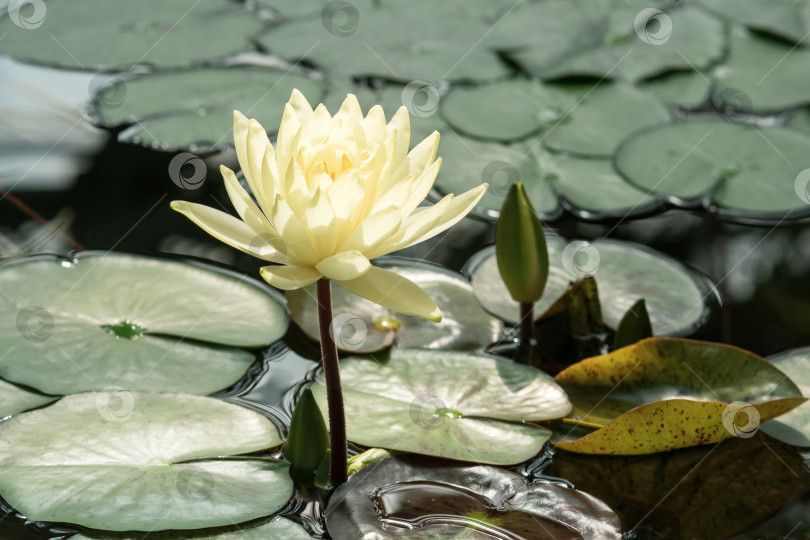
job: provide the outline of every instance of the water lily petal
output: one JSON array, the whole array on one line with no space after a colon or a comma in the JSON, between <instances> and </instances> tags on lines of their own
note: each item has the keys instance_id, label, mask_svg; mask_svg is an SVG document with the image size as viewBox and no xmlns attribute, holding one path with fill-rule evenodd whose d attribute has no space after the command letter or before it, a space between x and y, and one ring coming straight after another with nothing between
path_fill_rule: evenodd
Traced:
<instances>
[{"instance_id":1,"label":"water lily petal","mask_svg":"<svg viewBox=\"0 0 810 540\"><path fill-rule=\"evenodd\" d=\"M360 123L363 118L362 110L358 101L354 94L348 94L341 106L339 111L334 115L333 119L338 126L352 126Z\"/></svg>"},{"instance_id":2,"label":"water lily petal","mask_svg":"<svg viewBox=\"0 0 810 540\"><path fill-rule=\"evenodd\" d=\"M410 137L410 127L409 116L407 108L403 106L399 108L387 125L387 129L389 133L396 132L396 137L395 146L392 153L392 166L394 171L400 165L407 156L408 152Z\"/></svg>"},{"instance_id":3,"label":"water lily petal","mask_svg":"<svg viewBox=\"0 0 810 540\"><path fill-rule=\"evenodd\" d=\"M302 122L304 132L302 143L316 147L324 144L328 138L332 127L332 118L327 109L323 104L319 104L314 111L307 123Z\"/></svg>"},{"instance_id":4,"label":"water lily petal","mask_svg":"<svg viewBox=\"0 0 810 540\"><path fill-rule=\"evenodd\" d=\"M433 133L421 141L408 153L407 157L392 173L391 182L412 175L416 177L420 176L425 169L434 162L439 145L440 138L439 133L434 131Z\"/></svg>"},{"instance_id":5,"label":"water lily petal","mask_svg":"<svg viewBox=\"0 0 810 540\"><path fill-rule=\"evenodd\" d=\"M234 172L225 166L221 164L220 169L227 192L232 203L237 213L244 222L257 234L261 234L265 232L276 234L275 229L270 223L238 181Z\"/></svg>"},{"instance_id":6,"label":"water lily petal","mask_svg":"<svg viewBox=\"0 0 810 540\"><path fill-rule=\"evenodd\" d=\"M372 267L369 261L360 251L344 251L323 260L318 263L315 268L326 277L337 281L352 280L364 275Z\"/></svg>"},{"instance_id":7,"label":"water lily petal","mask_svg":"<svg viewBox=\"0 0 810 540\"><path fill-rule=\"evenodd\" d=\"M287 248L286 254L305 264L314 265L320 258L316 252L307 229L296 216L290 206L279 194L274 203L274 213L271 220L279 235L284 241Z\"/></svg>"},{"instance_id":8,"label":"water lily petal","mask_svg":"<svg viewBox=\"0 0 810 540\"><path fill-rule=\"evenodd\" d=\"M268 243L266 234L258 234L240 220L224 212L203 205L181 201L172 201L171 208L183 214L208 234L229 245L253 256L272 262L284 263L295 262L295 260L283 254Z\"/></svg>"},{"instance_id":9,"label":"water lily petal","mask_svg":"<svg viewBox=\"0 0 810 540\"><path fill-rule=\"evenodd\" d=\"M354 134L358 147L367 149L373 152L385 139L387 135L387 131L384 112L381 106L377 105L371 108L366 116L354 130Z\"/></svg>"},{"instance_id":10,"label":"water lily petal","mask_svg":"<svg viewBox=\"0 0 810 540\"><path fill-rule=\"evenodd\" d=\"M287 177L286 172L288 166L298 149L302 128L292 104L286 103L276 140L276 160L280 183L283 184L284 179ZM286 193L286 189L281 190Z\"/></svg>"},{"instance_id":11,"label":"water lily petal","mask_svg":"<svg viewBox=\"0 0 810 540\"><path fill-rule=\"evenodd\" d=\"M356 169L349 169L332 183L326 192L335 215L335 225L337 229L337 239L338 245L343 244L355 227L356 219L363 204L364 188Z\"/></svg>"},{"instance_id":12,"label":"water lily petal","mask_svg":"<svg viewBox=\"0 0 810 540\"><path fill-rule=\"evenodd\" d=\"M402 206L403 215L409 216L425 199L432 188L437 176L443 159L439 158L425 169L420 176L416 177L411 186L411 191L407 200Z\"/></svg>"},{"instance_id":13,"label":"water lily petal","mask_svg":"<svg viewBox=\"0 0 810 540\"><path fill-rule=\"evenodd\" d=\"M315 251L323 257L334 252L337 246L337 229L335 225L335 215L327 195L322 189L316 188L314 192L309 193L307 197L303 202L301 208L302 223L308 231Z\"/></svg>"},{"instance_id":14,"label":"water lily petal","mask_svg":"<svg viewBox=\"0 0 810 540\"><path fill-rule=\"evenodd\" d=\"M313 110L311 106L303 94L297 89L293 89L289 102L298 119L300 124L306 124L310 120Z\"/></svg>"},{"instance_id":15,"label":"water lily petal","mask_svg":"<svg viewBox=\"0 0 810 540\"><path fill-rule=\"evenodd\" d=\"M433 205L418 208L412 215L405 219L399 229L391 236L373 249L365 252L370 259L378 257L397 250L412 243L412 240L425 234L440 224L443 217L453 202L454 195L449 194Z\"/></svg>"},{"instance_id":16,"label":"water lily petal","mask_svg":"<svg viewBox=\"0 0 810 540\"><path fill-rule=\"evenodd\" d=\"M312 268L297 266L265 266L260 269L260 274L270 285L283 290L294 290L308 285L323 277L318 271Z\"/></svg>"},{"instance_id":17,"label":"water lily petal","mask_svg":"<svg viewBox=\"0 0 810 540\"><path fill-rule=\"evenodd\" d=\"M265 167L264 160L274 157L271 145L265 129L255 119L251 119L248 124L248 129L246 150L247 164L240 163L247 180L247 173L249 169L251 181L249 185L261 207L264 208L273 201L278 180L275 167ZM271 152L268 157L268 148ZM264 175L266 170L269 176Z\"/></svg>"},{"instance_id":18,"label":"water lily petal","mask_svg":"<svg viewBox=\"0 0 810 540\"><path fill-rule=\"evenodd\" d=\"M398 274L373 266L362 276L352 280L336 282L347 290L391 310L406 314L417 316L437 322L441 321L441 312L434 302L427 293L414 283Z\"/></svg>"},{"instance_id":19,"label":"water lily petal","mask_svg":"<svg viewBox=\"0 0 810 540\"><path fill-rule=\"evenodd\" d=\"M481 199L489 187L487 183L481 185L453 198L449 206L442 214L440 221L428 230L409 238L404 238L397 249L403 249L412 245L426 240L446 230L454 225L469 213Z\"/></svg>"},{"instance_id":20,"label":"water lily petal","mask_svg":"<svg viewBox=\"0 0 810 540\"><path fill-rule=\"evenodd\" d=\"M340 248L342 251L357 250L365 253L369 252L399 229L402 219L402 214L398 208L392 207L375 213L369 216L360 223L352 232L349 237Z\"/></svg>"}]
</instances>

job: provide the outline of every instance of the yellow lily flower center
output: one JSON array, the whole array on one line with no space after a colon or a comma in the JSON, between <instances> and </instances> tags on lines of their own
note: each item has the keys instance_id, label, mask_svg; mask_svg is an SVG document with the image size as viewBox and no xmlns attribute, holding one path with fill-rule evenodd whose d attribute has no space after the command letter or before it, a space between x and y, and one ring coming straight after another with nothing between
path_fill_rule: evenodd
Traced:
<instances>
[{"instance_id":1,"label":"yellow lily flower center","mask_svg":"<svg viewBox=\"0 0 810 540\"><path fill-rule=\"evenodd\" d=\"M353 164L350 160L345 153L343 153L341 163L339 164L334 163L330 164L327 160L323 162L326 173L330 176L333 181L347 170L352 168Z\"/></svg>"}]
</instances>

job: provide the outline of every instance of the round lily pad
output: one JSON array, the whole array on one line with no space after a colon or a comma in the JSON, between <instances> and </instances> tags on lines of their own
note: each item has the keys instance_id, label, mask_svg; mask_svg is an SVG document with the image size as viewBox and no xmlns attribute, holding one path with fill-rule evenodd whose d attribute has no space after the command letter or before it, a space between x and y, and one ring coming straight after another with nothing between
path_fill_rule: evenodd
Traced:
<instances>
[{"instance_id":1,"label":"round lily pad","mask_svg":"<svg viewBox=\"0 0 810 540\"><path fill-rule=\"evenodd\" d=\"M30 391L0 379L0 418L13 415L23 411L41 406L51 402L58 398Z\"/></svg>"},{"instance_id":2,"label":"round lily pad","mask_svg":"<svg viewBox=\"0 0 810 540\"><path fill-rule=\"evenodd\" d=\"M615 155L615 164L619 172L641 189L652 191L683 207L705 206L730 217L745 220L780 221L798 219L810 214L810 206L797 192L797 178L808 166L807 156L810 151L810 137L793 130L782 128L763 128L715 121L665 125L637 133L622 144Z\"/></svg>"},{"instance_id":3,"label":"round lily pad","mask_svg":"<svg viewBox=\"0 0 810 540\"><path fill-rule=\"evenodd\" d=\"M810 447L810 405L806 403L781 416L762 425L761 430L768 435L793 446ZM804 396L810 396L810 347L804 347L790 350L767 358L794 383L798 386Z\"/></svg>"},{"instance_id":4,"label":"round lily pad","mask_svg":"<svg viewBox=\"0 0 810 540\"><path fill-rule=\"evenodd\" d=\"M697 107L707 102L710 96L712 85L711 75L699 72L691 71L687 72L677 72L665 75L642 83L639 87L655 96L664 103L677 105L686 108L692 108Z\"/></svg>"},{"instance_id":5,"label":"round lily pad","mask_svg":"<svg viewBox=\"0 0 810 540\"><path fill-rule=\"evenodd\" d=\"M455 539L528 538L542 540L576 539L603 540L617 540L621 538L621 523L618 516L603 502L583 492L549 483L527 484L524 478L513 472L485 465L464 465L444 460L410 455L389 458L370 465L354 475L334 493L327 508L326 519L328 531L334 538L366 538L385 539L402 538L426 540Z\"/></svg>"},{"instance_id":6,"label":"round lily pad","mask_svg":"<svg viewBox=\"0 0 810 540\"><path fill-rule=\"evenodd\" d=\"M171 391L205 394L226 388L241 378L254 360L254 354L234 347L262 347L284 336L288 323L286 311L263 284L207 265L118 253L85 252L73 260L50 257L36 257L0 266L0 277L5 295L0 296L0 338L12 349L0 366L0 376L50 394L66 394L117 387L130 390Z\"/></svg>"},{"instance_id":7,"label":"round lily pad","mask_svg":"<svg viewBox=\"0 0 810 540\"><path fill-rule=\"evenodd\" d=\"M535 317L540 319L547 310L563 296L570 282L593 274L598 286L603 319L608 326L616 329L625 313L640 299L644 298L655 335L685 335L692 333L708 320L710 313L710 299L715 301L717 293L707 279L667 256L638 244L611 240L596 240L592 242L577 240L569 242L557 235L548 234L546 238L549 255L549 275L543 295L535 305ZM481 251L468 262L465 271L470 276L475 295L484 308L506 321L517 323L520 319L519 305L511 298L498 270L494 245Z\"/></svg>"},{"instance_id":8,"label":"round lily pad","mask_svg":"<svg viewBox=\"0 0 810 540\"><path fill-rule=\"evenodd\" d=\"M754 0L698 0L698 4L720 17L734 23L740 24L752 29L771 34L799 44L805 39L810 28L810 5L803 0L775 0L765 3Z\"/></svg>"},{"instance_id":9,"label":"round lily pad","mask_svg":"<svg viewBox=\"0 0 810 540\"><path fill-rule=\"evenodd\" d=\"M0 495L19 512L32 520L66 522L109 531L185 529L229 525L271 514L285 505L294 491L285 462L256 458L222 458L266 449L281 444L277 428L261 414L217 399L181 394L154 394L122 391L71 395L48 407L18 415L0 425L0 465L4 470L0 482Z\"/></svg>"},{"instance_id":10,"label":"round lily pad","mask_svg":"<svg viewBox=\"0 0 810 540\"><path fill-rule=\"evenodd\" d=\"M353 357L340 361L340 367L345 403L348 439L360 445L406 451L466 461L505 465L522 462L537 454L551 434L545 429L524 422L528 420L542 420L564 417L571 408L566 396L547 374L528 366L468 353L414 349L391 349L368 358ZM323 413L327 411L325 382L322 373L311 389Z\"/></svg>"},{"instance_id":11,"label":"round lily pad","mask_svg":"<svg viewBox=\"0 0 810 540\"><path fill-rule=\"evenodd\" d=\"M394 343L399 347L412 347L469 350L478 349L497 341L503 329L502 323L482 309L478 303L467 280L461 276L438 265L402 258L388 258L376 262L377 266L396 273L416 283L430 295L442 311L442 320L437 323L417 317L395 313L349 292L334 283L332 287L332 308L334 319L333 332L338 349L359 353L374 352ZM319 340L319 331L315 284L286 294L293 320L313 339Z\"/></svg>"},{"instance_id":12,"label":"round lily pad","mask_svg":"<svg viewBox=\"0 0 810 540\"><path fill-rule=\"evenodd\" d=\"M113 8L103 0L50 0L46 2L14 2L9 5L8 14L0 20L0 35L5 35L2 46L3 53L21 60L69 68L100 71L127 70L140 64L161 67L176 67L227 56L250 47L250 39L265 27L261 20L238 3L225 0L211 0L201 3L197 0L176 0L168 3L157 0L129 2Z\"/></svg>"},{"instance_id":13,"label":"round lily pad","mask_svg":"<svg viewBox=\"0 0 810 540\"><path fill-rule=\"evenodd\" d=\"M572 452L591 454L631 455L646 454L717 442L735 436L744 438L755 435L760 423L787 412L805 402L799 388L768 362L749 352L727 345L680 339L650 338L604 355L586 359L562 371L555 379L567 392L575 407L570 419L598 429L576 440L555 443L559 447Z\"/></svg>"},{"instance_id":14,"label":"round lily pad","mask_svg":"<svg viewBox=\"0 0 810 540\"><path fill-rule=\"evenodd\" d=\"M204 68L112 79L108 85L100 86L94 100L98 122L107 126L116 126L135 122L137 124L119 134L119 140L160 148L218 148L232 142L233 109L255 118L267 129L273 131L278 127L285 105L293 89L298 89L316 104L322 95L322 90L316 82L301 75L282 70L243 65L224 68Z\"/></svg>"},{"instance_id":15,"label":"round lily pad","mask_svg":"<svg viewBox=\"0 0 810 540\"><path fill-rule=\"evenodd\" d=\"M207 529L203 531L182 531L150 532L147 537L151 540L311 540L312 538L301 525L282 517L275 517L268 520L262 520L259 524L249 525L243 524L214 529ZM102 531L94 531L72 536L69 540L133 540L133 535L129 533L118 533Z\"/></svg>"}]
</instances>

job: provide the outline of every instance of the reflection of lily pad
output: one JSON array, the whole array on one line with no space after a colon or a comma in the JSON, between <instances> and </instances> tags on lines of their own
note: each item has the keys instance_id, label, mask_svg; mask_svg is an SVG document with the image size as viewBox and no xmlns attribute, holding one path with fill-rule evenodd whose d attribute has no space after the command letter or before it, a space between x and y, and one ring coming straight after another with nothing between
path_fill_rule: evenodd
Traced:
<instances>
[{"instance_id":1,"label":"reflection of lily pad","mask_svg":"<svg viewBox=\"0 0 810 540\"><path fill-rule=\"evenodd\" d=\"M0 464L4 470L0 482L0 496L31 520L67 522L103 530L154 530L200 528L233 524L271 514L281 508L293 493L286 463L268 459L217 459L275 447L281 442L276 428L264 415L212 398L179 394L115 393L104 392L69 396L46 408L18 415L0 425Z\"/></svg>"},{"instance_id":2,"label":"reflection of lily pad","mask_svg":"<svg viewBox=\"0 0 810 540\"><path fill-rule=\"evenodd\" d=\"M300 75L280 70L242 66L227 68L207 68L147 75L128 79L116 79L114 84L101 87L94 99L101 122L108 125L117 125L135 122L139 123L120 135L121 140L136 142L156 147L171 148L197 146L220 147L232 141L233 109L257 119L266 129L273 130L279 125L284 107L293 89L297 88L316 104L322 92L315 82Z\"/></svg>"},{"instance_id":3,"label":"reflection of lily pad","mask_svg":"<svg viewBox=\"0 0 810 540\"><path fill-rule=\"evenodd\" d=\"M261 20L237 3L224 0L211 0L201 3L197 0L174 0L168 3L158 0L144 0L123 3L112 8L105 0L58 0L45 2L13 2L17 9L9 8L9 15L0 19L0 35L6 35L1 44L2 53L24 60L57 65L73 69L104 70L124 70L144 64L162 67L180 66L226 56L248 48L250 36L258 34L264 26Z\"/></svg>"},{"instance_id":4,"label":"reflection of lily pad","mask_svg":"<svg viewBox=\"0 0 810 540\"><path fill-rule=\"evenodd\" d=\"M251 526L243 524L219 529L207 529L203 531L185 531L151 532L145 537L151 540L311 540L311 537L302 526L288 519L275 517L268 521L264 521L259 524ZM129 533L89 532L72 536L70 540L133 540L133 535Z\"/></svg>"},{"instance_id":5,"label":"reflection of lily pad","mask_svg":"<svg viewBox=\"0 0 810 540\"><path fill-rule=\"evenodd\" d=\"M622 537L619 519L603 502L583 492L553 484L536 484L528 486L524 478L510 471L482 465L463 465L441 460L408 455L393 457L368 466L351 477L349 481L337 490L330 501L326 516L328 530L334 538L374 538L380 540L395 538L449 540L479 540L515 537L544 540L568 539L617 540Z\"/></svg>"},{"instance_id":6,"label":"reflection of lily pad","mask_svg":"<svg viewBox=\"0 0 810 540\"><path fill-rule=\"evenodd\" d=\"M667 125L640 132L624 142L617 151L615 161L617 169L636 186L669 198L673 203L687 207L702 205L709 207L719 206L722 213L749 219L779 220L789 217L794 220L810 213L810 206L797 195L795 183L799 173L808 166L807 156L810 151L810 137L792 130L781 128L759 128L715 121Z\"/></svg>"},{"instance_id":7,"label":"reflection of lily pad","mask_svg":"<svg viewBox=\"0 0 810 540\"><path fill-rule=\"evenodd\" d=\"M789 444L802 447L810 447L810 404L804 404L778 418L764 424L761 429L764 433ZM810 348L806 347L790 350L769 358L769 360L797 385L805 396L810 396Z\"/></svg>"},{"instance_id":8,"label":"reflection of lily pad","mask_svg":"<svg viewBox=\"0 0 810 540\"><path fill-rule=\"evenodd\" d=\"M133 255L89 253L72 260L39 257L5 265L0 270L5 295L0 296L0 338L13 349L0 365L0 376L55 395L105 389L111 385L132 390L175 391L204 394L220 390L240 379L255 358L251 353L233 347L262 347L284 336L288 324L285 310L260 283L207 266Z\"/></svg>"},{"instance_id":9,"label":"reflection of lily pad","mask_svg":"<svg viewBox=\"0 0 810 540\"><path fill-rule=\"evenodd\" d=\"M52 402L57 398L30 391L0 379L0 418L8 416Z\"/></svg>"},{"instance_id":10,"label":"reflection of lily pad","mask_svg":"<svg viewBox=\"0 0 810 540\"><path fill-rule=\"evenodd\" d=\"M621 516L625 529L651 529L667 538L697 538L722 540L746 533L772 516L790 499L798 483L802 462L801 456L780 444L766 443L760 436L748 439L734 439L710 446L644 456L623 457L613 456L591 456L557 452L554 457L555 471L581 489L603 500ZM794 521L780 533L780 537L799 521Z\"/></svg>"},{"instance_id":11,"label":"reflection of lily pad","mask_svg":"<svg viewBox=\"0 0 810 540\"><path fill-rule=\"evenodd\" d=\"M759 418L764 421L789 411L805 401L796 385L766 361L753 354L731 346L688 340L651 338L608 354L584 360L562 371L555 379L566 391L574 404L573 419L600 428L576 441L557 443L560 448L580 453L624 455L646 454L703 444L715 443L733 436L747 436L759 427Z\"/></svg>"},{"instance_id":12,"label":"reflection of lily pad","mask_svg":"<svg viewBox=\"0 0 810 540\"><path fill-rule=\"evenodd\" d=\"M696 274L688 270L680 263L662 254L636 244L621 241L597 240L591 243L580 241L566 242L562 237L548 234L547 238L550 266L550 270L544 294L535 306L535 315L538 319L563 296L570 282L593 274L597 282L604 321L615 330L626 312L641 298L645 300L654 331L658 335L681 335L692 333L708 319L710 309L707 299L714 294L705 281L699 281ZM519 307L509 294L497 268L494 246L481 251L467 264L476 297L486 310L514 324L519 321Z\"/></svg>"},{"instance_id":13,"label":"reflection of lily pad","mask_svg":"<svg viewBox=\"0 0 810 540\"><path fill-rule=\"evenodd\" d=\"M537 454L551 433L543 429L523 422L529 420L542 420L564 417L571 407L564 394L548 375L528 366L466 353L412 349L393 349L387 354L379 354L370 359L354 357L340 361L340 367L346 410L348 439L362 445L413 452L467 461L507 465L521 462ZM312 388L322 412L326 412L326 391L322 374Z\"/></svg>"},{"instance_id":14,"label":"reflection of lily pad","mask_svg":"<svg viewBox=\"0 0 810 540\"><path fill-rule=\"evenodd\" d=\"M503 328L502 323L484 311L477 302L467 281L462 277L439 266L409 259L391 259L376 265L400 275L422 287L434 300L442 311L442 319L439 323L393 312L349 292L333 283L333 310L335 321L335 340L340 349L359 353L377 351L395 342L398 347L412 347L469 350L481 348L497 340ZM315 289L314 285L286 293L293 319L311 338L319 340L319 332Z\"/></svg>"}]
</instances>

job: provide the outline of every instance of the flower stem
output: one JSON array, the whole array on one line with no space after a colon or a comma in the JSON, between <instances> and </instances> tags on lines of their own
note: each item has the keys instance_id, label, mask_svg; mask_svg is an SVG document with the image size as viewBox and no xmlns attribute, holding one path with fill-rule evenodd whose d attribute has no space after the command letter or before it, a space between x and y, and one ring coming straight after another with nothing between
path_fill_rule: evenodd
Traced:
<instances>
[{"instance_id":1,"label":"flower stem","mask_svg":"<svg viewBox=\"0 0 810 540\"><path fill-rule=\"evenodd\" d=\"M521 341L527 344L529 344L534 337L534 319L533 315L534 307L533 303L528 302L526 303L520 303L520 313Z\"/></svg>"},{"instance_id":2,"label":"flower stem","mask_svg":"<svg viewBox=\"0 0 810 540\"><path fill-rule=\"evenodd\" d=\"M347 481L347 448L346 429L342 390L340 379L338 354L333 335L331 331L332 319L331 282L326 278L320 278L317 283L317 293L322 359L326 383L331 454L330 481L335 487Z\"/></svg>"}]
</instances>

